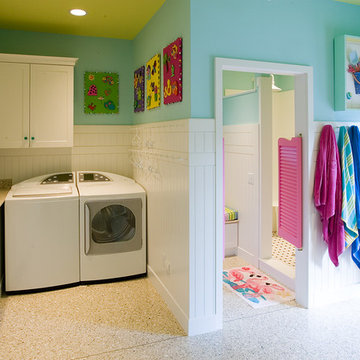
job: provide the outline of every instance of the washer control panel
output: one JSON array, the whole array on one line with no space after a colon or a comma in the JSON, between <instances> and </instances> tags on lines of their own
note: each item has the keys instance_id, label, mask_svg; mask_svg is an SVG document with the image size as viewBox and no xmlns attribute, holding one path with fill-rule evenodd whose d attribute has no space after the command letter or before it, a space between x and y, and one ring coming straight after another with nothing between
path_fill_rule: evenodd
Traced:
<instances>
[{"instance_id":1,"label":"washer control panel","mask_svg":"<svg viewBox=\"0 0 360 360\"><path fill-rule=\"evenodd\" d=\"M47 184L67 183L74 183L73 174L71 173L62 173L58 174L52 175L45 179L41 182L42 185Z\"/></svg>"},{"instance_id":2,"label":"washer control panel","mask_svg":"<svg viewBox=\"0 0 360 360\"><path fill-rule=\"evenodd\" d=\"M100 173L79 173L79 182L105 182L111 181L109 178L104 175Z\"/></svg>"}]
</instances>

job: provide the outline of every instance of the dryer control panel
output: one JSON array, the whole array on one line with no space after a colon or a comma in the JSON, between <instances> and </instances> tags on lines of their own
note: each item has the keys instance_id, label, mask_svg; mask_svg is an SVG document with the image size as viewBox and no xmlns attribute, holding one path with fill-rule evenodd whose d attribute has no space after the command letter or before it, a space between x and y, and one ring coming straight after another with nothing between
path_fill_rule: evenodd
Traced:
<instances>
[{"instance_id":1,"label":"dryer control panel","mask_svg":"<svg viewBox=\"0 0 360 360\"><path fill-rule=\"evenodd\" d=\"M59 173L61 174L56 174L52 175L45 179L41 182L41 185L48 184L68 183L72 183L74 182L73 175L72 173Z\"/></svg>"},{"instance_id":2,"label":"dryer control panel","mask_svg":"<svg viewBox=\"0 0 360 360\"><path fill-rule=\"evenodd\" d=\"M104 175L100 173L79 173L79 182L98 182L107 181L111 181L109 178Z\"/></svg>"}]
</instances>

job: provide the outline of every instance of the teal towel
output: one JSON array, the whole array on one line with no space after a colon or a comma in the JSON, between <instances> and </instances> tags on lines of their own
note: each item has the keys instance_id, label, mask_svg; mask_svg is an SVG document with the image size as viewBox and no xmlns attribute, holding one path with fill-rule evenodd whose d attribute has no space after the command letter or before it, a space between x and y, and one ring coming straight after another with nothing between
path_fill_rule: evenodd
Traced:
<instances>
[{"instance_id":1,"label":"teal towel","mask_svg":"<svg viewBox=\"0 0 360 360\"><path fill-rule=\"evenodd\" d=\"M354 165L349 135L344 125L340 129L338 143L340 157L342 176L342 212L341 217L344 222L345 238L345 248L349 247L358 236L357 220L355 206L355 188Z\"/></svg>"},{"instance_id":2,"label":"teal towel","mask_svg":"<svg viewBox=\"0 0 360 360\"><path fill-rule=\"evenodd\" d=\"M357 220L358 230L360 227L360 132L358 126L351 126L348 131L349 136L351 144L353 156L354 166L355 183L356 195L355 199ZM352 258L354 262L360 270L360 241L359 236L352 244Z\"/></svg>"}]
</instances>

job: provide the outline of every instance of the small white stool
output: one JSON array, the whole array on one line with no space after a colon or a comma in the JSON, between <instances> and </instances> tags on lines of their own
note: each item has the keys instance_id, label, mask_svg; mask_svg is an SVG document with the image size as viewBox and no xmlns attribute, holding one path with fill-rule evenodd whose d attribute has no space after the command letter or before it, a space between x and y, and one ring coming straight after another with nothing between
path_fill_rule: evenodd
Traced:
<instances>
[{"instance_id":1,"label":"small white stool","mask_svg":"<svg viewBox=\"0 0 360 360\"><path fill-rule=\"evenodd\" d=\"M231 221L225 221L225 257L237 255L238 241L238 228L239 220L233 220Z\"/></svg>"}]
</instances>

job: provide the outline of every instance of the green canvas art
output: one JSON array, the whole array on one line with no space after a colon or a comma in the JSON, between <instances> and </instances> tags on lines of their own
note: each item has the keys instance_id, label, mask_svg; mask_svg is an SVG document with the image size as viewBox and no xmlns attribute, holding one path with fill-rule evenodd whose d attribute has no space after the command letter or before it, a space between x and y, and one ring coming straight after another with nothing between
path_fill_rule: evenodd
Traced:
<instances>
[{"instance_id":1,"label":"green canvas art","mask_svg":"<svg viewBox=\"0 0 360 360\"><path fill-rule=\"evenodd\" d=\"M119 77L118 73L108 72L84 72L84 112L87 114L115 114L119 113Z\"/></svg>"}]
</instances>

